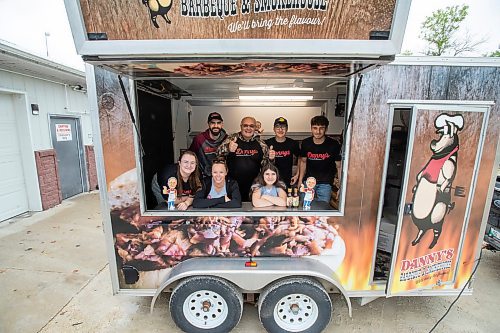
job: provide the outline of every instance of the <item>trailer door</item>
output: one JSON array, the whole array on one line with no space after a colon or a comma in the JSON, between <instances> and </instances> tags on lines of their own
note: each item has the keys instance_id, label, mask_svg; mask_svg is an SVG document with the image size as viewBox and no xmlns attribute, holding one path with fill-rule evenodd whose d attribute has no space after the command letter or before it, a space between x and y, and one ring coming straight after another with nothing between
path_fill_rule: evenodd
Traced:
<instances>
[{"instance_id":1,"label":"trailer door","mask_svg":"<svg viewBox=\"0 0 500 333\"><path fill-rule=\"evenodd\" d=\"M392 107L405 107L411 109L411 119L405 170L398 212L398 218L393 255L387 290L387 296L425 294L431 291L435 293L458 288L454 283L457 277L463 243L467 229L469 213L474 192L488 114L488 107L465 102L432 102L409 103L394 103Z\"/></svg>"}]
</instances>

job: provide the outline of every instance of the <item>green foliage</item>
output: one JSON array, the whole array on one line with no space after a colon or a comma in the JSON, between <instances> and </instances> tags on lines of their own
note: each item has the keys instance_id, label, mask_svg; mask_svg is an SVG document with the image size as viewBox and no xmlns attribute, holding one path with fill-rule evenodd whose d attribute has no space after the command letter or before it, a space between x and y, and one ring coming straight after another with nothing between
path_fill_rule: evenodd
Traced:
<instances>
[{"instance_id":1,"label":"green foliage","mask_svg":"<svg viewBox=\"0 0 500 333\"><path fill-rule=\"evenodd\" d=\"M500 50L497 50L495 51L485 55L487 57L500 57Z\"/></svg>"},{"instance_id":2,"label":"green foliage","mask_svg":"<svg viewBox=\"0 0 500 333\"><path fill-rule=\"evenodd\" d=\"M428 42L429 46L425 52L427 55L440 56L453 48L455 42L454 39L454 35L459 28L461 23L466 17L468 13L469 6L465 5L460 6L456 5L437 10L430 16L428 16L422 24L420 37Z\"/></svg>"}]
</instances>

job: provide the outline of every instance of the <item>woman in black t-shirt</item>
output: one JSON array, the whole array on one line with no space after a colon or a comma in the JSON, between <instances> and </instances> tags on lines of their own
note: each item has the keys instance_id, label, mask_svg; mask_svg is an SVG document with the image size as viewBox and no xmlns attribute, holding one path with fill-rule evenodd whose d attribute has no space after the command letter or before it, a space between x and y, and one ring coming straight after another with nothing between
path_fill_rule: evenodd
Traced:
<instances>
[{"instance_id":1,"label":"woman in black t-shirt","mask_svg":"<svg viewBox=\"0 0 500 333\"><path fill-rule=\"evenodd\" d=\"M161 190L166 185L168 189L168 180L171 176L177 178L177 197L175 201L176 210L185 210L192 205L194 196L201 188L200 174L198 161L195 153L190 151L186 151L181 154L178 163L169 165L159 172L157 176L157 181ZM168 200L167 195L162 193L164 200Z\"/></svg>"}]
</instances>

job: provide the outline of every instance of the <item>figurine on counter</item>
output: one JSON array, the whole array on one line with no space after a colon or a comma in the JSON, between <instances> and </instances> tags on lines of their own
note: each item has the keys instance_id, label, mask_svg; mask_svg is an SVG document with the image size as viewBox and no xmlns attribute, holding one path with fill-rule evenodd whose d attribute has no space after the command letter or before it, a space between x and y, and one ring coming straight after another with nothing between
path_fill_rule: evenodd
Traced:
<instances>
[{"instance_id":1,"label":"figurine on counter","mask_svg":"<svg viewBox=\"0 0 500 333\"><path fill-rule=\"evenodd\" d=\"M177 196L177 192L176 188L177 184L177 179L174 177L170 177L168 180L167 185L168 183L168 188L165 186L163 186L163 194L168 195L167 203L168 209L169 210L174 210L175 208L175 201Z\"/></svg>"},{"instance_id":2,"label":"figurine on counter","mask_svg":"<svg viewBox=\"0 0 500 333\"><path fill-rule=\"evenodd\" d=\"M306 189L302 183L300 187L300 192L304 192L304 197L303 206L304 210L309 210L311 207L312 200L314 199L314 195L315 193L314 188L316 185L316 179L313 177L308 177L306 181L306 187L307 185Z\"/></svg>"}]
</instances>

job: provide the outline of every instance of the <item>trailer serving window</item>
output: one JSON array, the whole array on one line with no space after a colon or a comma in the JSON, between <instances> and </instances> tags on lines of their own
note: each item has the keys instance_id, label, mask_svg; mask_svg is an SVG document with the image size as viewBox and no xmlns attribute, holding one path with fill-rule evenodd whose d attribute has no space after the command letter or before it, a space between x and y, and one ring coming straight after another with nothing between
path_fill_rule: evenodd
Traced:
<instances>
[{"instance_id":1,"label":"trailer serving window","mask_svg":"<svg viewBox=\"0 0 500 333\"><path fill-rule=\"evenodd\" d=\"M298 175L302 157L304 165L308 165L306 160L316 153L305 148L313 137L311 119L323 115L328 121L325 135L329 146L337 146L339 150L335 167L337 171L332 181L327 184L327 194L321 192L322 200L318 199L318 189L309 209L303 207L305 192L300 193L300 184L286 182L285 194L291 189L292 203L295 195L299 198L299 204L283 207L274 206L258 208L253 205L250 198L242 201L242 206L237 208L195 208L191 205L182 215L221 214L247 215L253 212L286 215L295 212L305 215L342 215L345 186L344 175L347 147L345 138L346 110L349 99L349 75L353 70L352 65L342 64L282 64L258 63L252 64L167 64L170 75L161 77L167 65L151 68L133 67L143 73L142 78L134 80L135 109L141 145L137 145L138 174L142 179L142 193L141 204L145 215L179 215L179 209L168 210L165 191L169 192L162 171L177 163L182 153L190 148L195 137L208 129L209 115L214 112L221 116L223 130L229 135L240 132L243 118L253 116L261 125L260 132L255 134L279 155L268 139L275 138L275 121L282 117L286 123L286 137L295 140L300 148L293 155L292 176ZM303 172L303 183L306 187L307 172ZM333 170L327 169L323 172L333 174Z\"/></svg>"}]
</instances>

